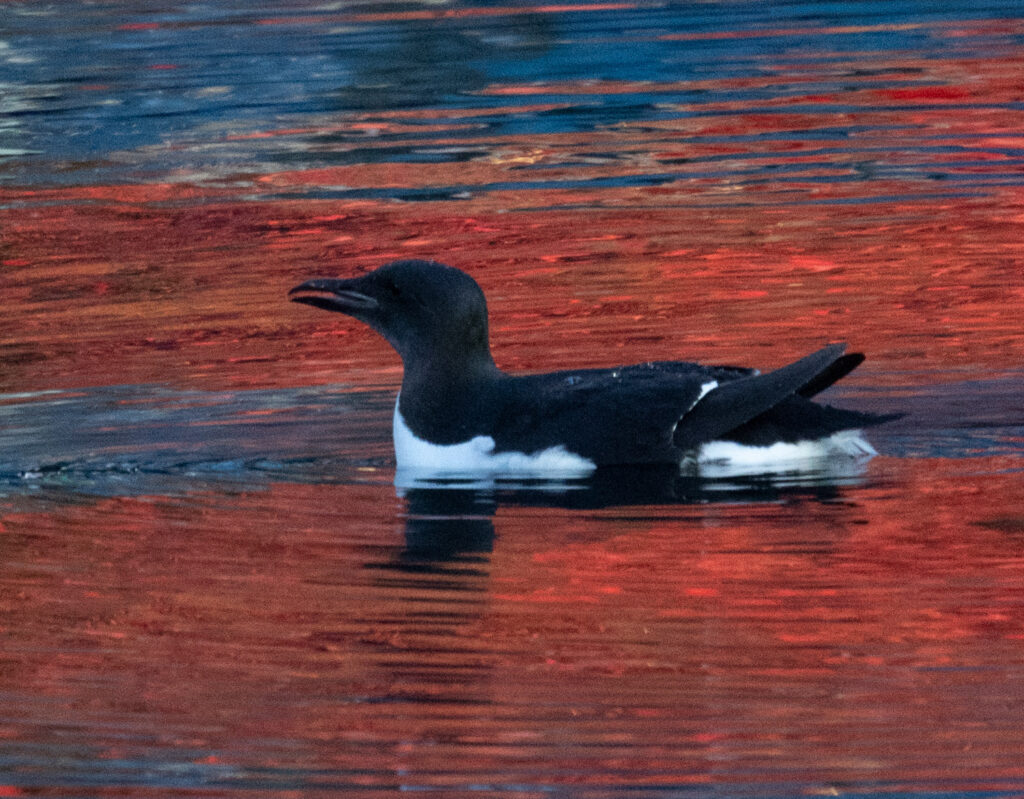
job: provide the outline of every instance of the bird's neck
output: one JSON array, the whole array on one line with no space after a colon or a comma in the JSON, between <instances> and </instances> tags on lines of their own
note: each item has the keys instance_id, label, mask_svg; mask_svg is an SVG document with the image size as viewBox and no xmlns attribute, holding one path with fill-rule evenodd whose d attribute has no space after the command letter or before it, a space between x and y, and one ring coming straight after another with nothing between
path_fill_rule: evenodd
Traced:
<instances>
[{"instance_id":1,"label":"bird's neck","mask_svg":"<svg viewBox=\"0 0 1024 799\"><path fill-rule=\"evenodd\" d=\"M493 380L502 374L487 351L468 359L464 357L445 357L443 353L435 353L431 358L413 358L405 360L402 387L403 394L407 396L469 391Z\"/></svg>"},{"instance_id":2,"label":"bird's neck","mask_svg":"<svg viewBox=\"0 0 1024 799\"><path fill-rule=\"evenodd\" d=\"M486 415L486 410L494 385L503 376L488 352L470 359L435 357L428 359L410 359L406 360L399 403L399 409L405 422L416 435L438 443L455 443L466 440L480 433L477 427Z\"/></svg>"}]
</instances>

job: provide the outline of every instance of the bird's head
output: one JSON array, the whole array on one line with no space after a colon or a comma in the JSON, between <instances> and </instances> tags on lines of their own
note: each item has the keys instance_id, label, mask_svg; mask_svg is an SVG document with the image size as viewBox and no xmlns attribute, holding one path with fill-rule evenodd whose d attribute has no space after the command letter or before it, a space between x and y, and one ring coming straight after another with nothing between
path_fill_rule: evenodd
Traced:
<instances>
[{"instance_id":1,"label":"bird's head","mask_svg":"<svg viewBox=\"0 0 1024 799\"><path fill-rule=\"evenodd\" d=\"M292 288L288 295L292 301L347 314L365 323L382 335L399 353L407 367L418 362L467 357L467 362L482 356L490 363L486 302L482 290L470 276L459 270L436 262L419 260L401 260L390 263L362 276L344 279L326 278L313 279Z\"/></svg>"}]
</instances>

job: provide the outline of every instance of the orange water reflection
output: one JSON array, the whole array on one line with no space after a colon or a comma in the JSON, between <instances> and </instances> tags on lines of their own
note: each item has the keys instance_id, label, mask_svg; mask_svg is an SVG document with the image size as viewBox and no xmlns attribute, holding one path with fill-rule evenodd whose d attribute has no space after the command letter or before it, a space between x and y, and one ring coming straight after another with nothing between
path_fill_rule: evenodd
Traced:
<instances>
[{"instance_id":1,"label":"orange water reflection","mask_svg":"<svg viewBox=\"0 0 1024 799\"><path fill-rule=\"evenodd\" d=\"M1024 212L1020 181L1019 61L997 47L991 57L872 59L870 71L848 54L777 65L775 75L666 84L624 81L490 86L481 93L527 98L524 106L374 111L315 126L253 133L290 146L392 151L413 144L436 151L469 146L470 159L404 162L370 157L342 166L226 176L212 183L186 173L169 182L0 190L8 306L0 341L7 386L29 389L157 380L250 385L373 378L392 357L372 339L336 318L311 316L280 301L285 288L311 273L350 273L399 257L435 257L472 271L491 295L498 360L514 369L556 366L571 360L598 363L681 357L780 363L826 340L849 339L881 370L1015 369L1022 347L1018 310L1024 293L1019 231ZM470 136L478 114L532 115L585 100L640 93L647 103L666 97L657 116L581 132ZM408 204L359 192L438 191L438 199ZM363 142L318 145L316 137L365 130ZM223 146L249 146L256 139L227 132ZM716 94L750 90L752 98L717 102ZM594 344L587 352L571 345L582 333ZM674 102L681 92L694 92L691 104Z\"/></svg>"},{"instance_id":2,"label":"orange water reflection","mask_svg":"<svg viewBox=\"0 0 1024 799\"><path fill-rule=\"evenodd\" d=\"M40 513L11 513L5 517L4 617L19 620L8 629L2 688L10 711L32 720L32 732L9 718L5 728L29 764L35 750L91 730L58 770L87 764L145 782L134 763L174 766L188 784L278 789L398 786L463 790L467 784L674 786L714 784L744 792L769 783L817 793L850 783L889 785L895 790L997 790L1020 786L1022 676L1019 655L1024 635L1021 481L994 462L894 461L885 464L886 482L830 502L617 509L586 513L498 506L492 552L468 553L435 566L406 554L402 504L387 486L282 486L232 497L113 499ZM166 785L157 769L147 779Z\"/></svg>"},{"instance_id":3,"label":"orange water reflection","mask_svg":"<svg viewBox=\"0 0 1024 799\"><path fill-rule=\"evenodd\" d=\"M296 7L210 23L136 17L98 23L104 36L187 36L199 48L205 27L250 28L312 42L387 29L479 48L501 62L504 18L545 18L528 53L540 59L577 36L581 53L662 45L647 77L615 61L592 80L552 73L535 80L480 69L458 91L379 108L269 106L258 118L213 117L112 152L56 158L44 180L17 159L0 184L0 257L6 301L0 331L0 696L0 795L217 796L244 790L279 796L420 791L430 796L623 796L1018 795L1024 792L1024 671L1020 367L1023 347L1021 20L1014 18L792 21L723 30L712 21L666 31L637 3L574 6L342 10ZM379 338L347 320L286 303L286 289L313 274L351 274L399 257L434 257L470 271L490 296L496 360L512 371L681 358L774 367L832 340L847 340L869 360L846 384L856 401L912 414L880 434L883 453L859 484L748 497L603 507L484 493L443 514L396 495L387 453L388 393L400 380L399 360ZM235 97L242 79L156 46L141 71L164 80L146 99ZM124 102L129 78L110 69L46 89L71 110ZM753 41L749 50L709 50L707 67L681 77L663 65L697 47ZM32 88L10 116L11 131L49 117ZM192 458L213 471L249 457L262 465L220 482L194 470ZM39 439L47 460L22 471L26 443ZM330 393L377 403L328 403Z\"/></svg>"},{"instance_id":4,"label":"orange water reflection","mask_svg":"<svg viewBox=\"0 0 1024 799\"><path fill-rule=\"evenodd\" d=\"M493 336L498 363L514 370L682 357L772 367L829 340L850 340L881 371L912 369L933 373L1016 369L1024 343L1018 312L1024 293L1018 233L1024 211L1021 192L1006 188L983 198L861 205L801 205L797 207L547 210L506 214L449 203L410 207L366 202L215 203L180 209L117 204L44 206L9 215L5 259L9 302L1 344L7 365L2 379L8 390L163 381L209 385L291 385L308 381L397 382L398 360L377 338L339 317L312 315L282 301L287 287L312 274L350 274L399 257L435 257L469 270L491 298ZM582 352L571 343L582 335L593 345Z\"/></svg>"}]
</instances>

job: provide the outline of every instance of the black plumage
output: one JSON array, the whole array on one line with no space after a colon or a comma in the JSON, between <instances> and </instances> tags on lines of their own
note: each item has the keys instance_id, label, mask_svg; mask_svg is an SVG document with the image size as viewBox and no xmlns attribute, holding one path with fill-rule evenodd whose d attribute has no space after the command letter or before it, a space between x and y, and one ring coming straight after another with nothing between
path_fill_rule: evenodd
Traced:
<instances>
[{"instance_id":1,"label":"black plumage","mask_svg":"<svg viewBox=\"0 0 1024 799\"><path fill-rule=\"evenodd\" d=\"M679 362L656 362L606 369L571 370L531 375L509 375L496 367L489 351L486 299L476 282L464 272L435 262L410 260L393 262L363 276L347 279L314 279L291 290L294 301L345 313L370 325L392 344L404 361L404 372L399 404L402 419L419 440L447 446L485 435L494 441L494 452L535 453L559 446L600 466L635 464L678 463L712 441L731 441L751 447L825 438L837 432L878 424L895 417L839 409L813 402L813 397L863 362L862 354L844 354L844 345L833 344L766 375L747 368Z\"/></svg>"}]
</instances>

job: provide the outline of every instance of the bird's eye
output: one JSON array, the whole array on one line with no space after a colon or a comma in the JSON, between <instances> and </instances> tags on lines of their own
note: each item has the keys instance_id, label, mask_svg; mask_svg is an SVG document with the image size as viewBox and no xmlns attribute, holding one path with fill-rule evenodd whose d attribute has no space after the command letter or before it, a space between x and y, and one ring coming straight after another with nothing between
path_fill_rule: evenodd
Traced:
<instances>
[{"instance_id":1,"label":"bird's eye","mask_svg":"<svg viewBox=\"0 0 1024 799\"><path fill-rule=\"evenodd\" d=\"M393 298L400 299L402 296L402 291L396 283L392 282L388 282L386 287Z\"/></svg>"}]
</instances>

